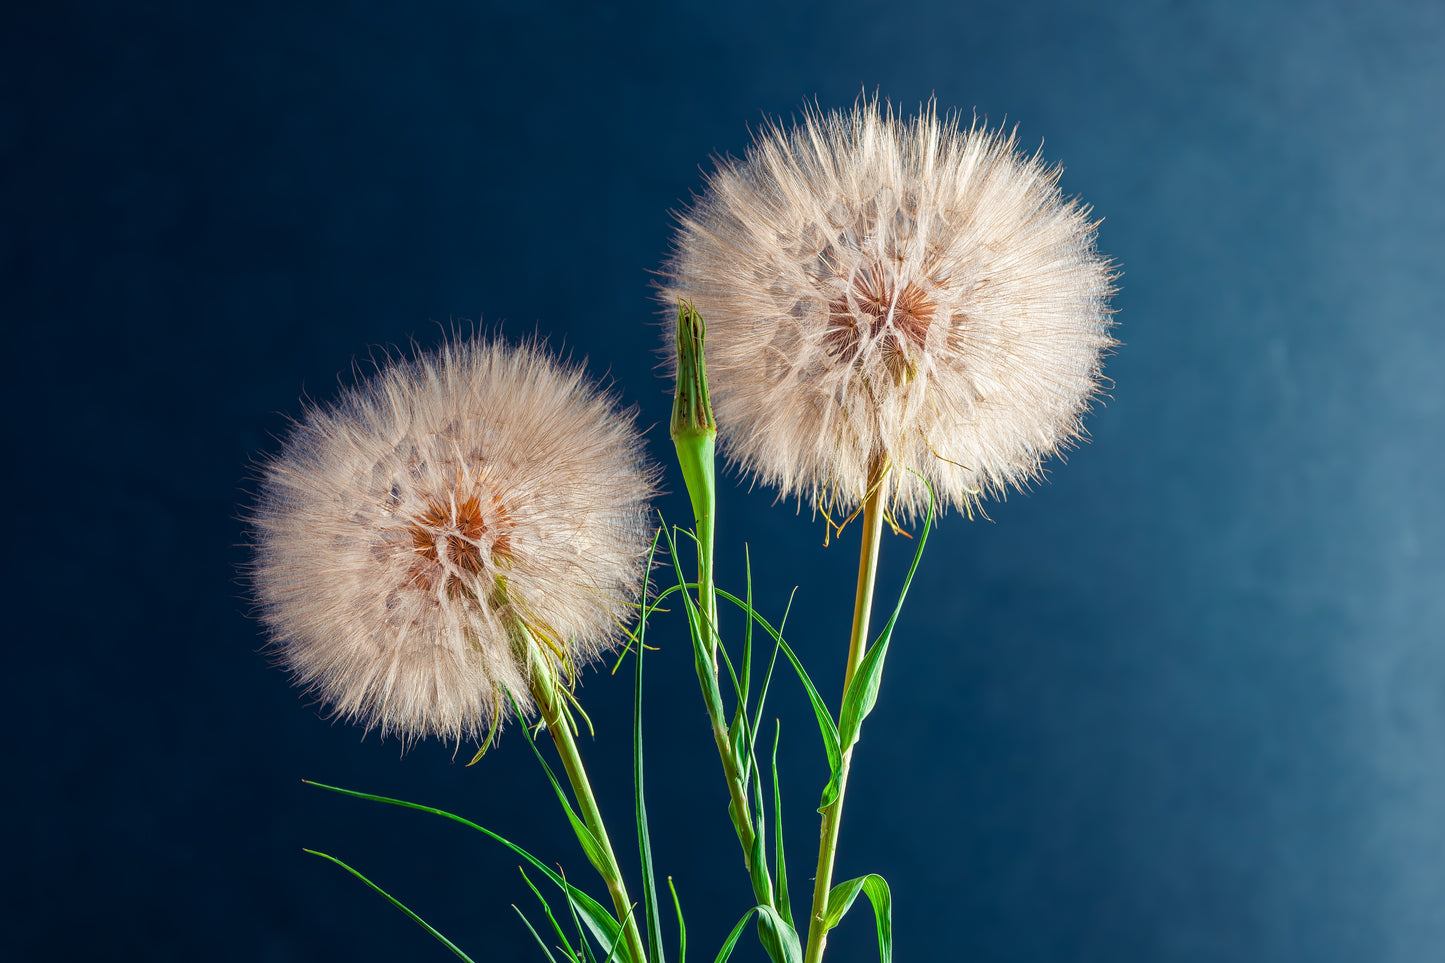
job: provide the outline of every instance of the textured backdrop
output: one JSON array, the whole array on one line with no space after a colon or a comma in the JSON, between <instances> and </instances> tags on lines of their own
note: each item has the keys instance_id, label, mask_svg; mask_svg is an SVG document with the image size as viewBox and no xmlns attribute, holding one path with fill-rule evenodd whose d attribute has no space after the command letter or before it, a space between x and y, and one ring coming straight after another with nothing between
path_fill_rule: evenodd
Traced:
<instances>
[{"instance_id":1,"label":"textured backdrop","mask_svg":"<svg viewBox=\"0 0 1445 963\"><path fill-rule=\"evenodd\" d=\"M1418 963L1445 946L1445 513L1442 503L1445 203L1445 7L1433 2L755 3L706 4L36 4L0 15L0 313L5 327L7 668L6 917L0 953L11 960L446 960L444 949L341 871L301 852L321 847L365 870L483 961L541 958L508 903L533 909L512 855L454 825L309 789L303 776L460 810L586 878L586 866L516 731L479 767L435 743L411 752L322 719L265 660L237 578L248 462L271 449L302 395L323 400L378 346L434 343L456 323L551 337L641 405L657 458L669 455L651 272L710 155L741 154L759 123L876 91L908 110L924 99L1014 126L1104 218L1099 244L1123 269L1113 396L1087 422L1094 438L1033 493L990 506L991 523L947 516L931 543L854 766L838 874L883 873L893 884L899 960ZM709 958L749 897L686 648L668 620L658 622L646 696L654 846L684 900L694 958ZM743 540L751 542L762 607L777 616L797 583L791 637L831 700L840 684L857 535L823 550L821 523L730 481L723 496L722 583L741 586ZM793 889L807 895L823 769L817 731L796 681L781 675L772 698L781 722ZM631 685L599 672L581 690L599 734L587 747L604 808L626 825ZM836 963L877 958L862 905L829 942ZM888 539L881 591L895 592L911 543ZM661 509L685 520L675 471ZM748 936L735 960L762 957Z\"/></svg>"}]
</instances>

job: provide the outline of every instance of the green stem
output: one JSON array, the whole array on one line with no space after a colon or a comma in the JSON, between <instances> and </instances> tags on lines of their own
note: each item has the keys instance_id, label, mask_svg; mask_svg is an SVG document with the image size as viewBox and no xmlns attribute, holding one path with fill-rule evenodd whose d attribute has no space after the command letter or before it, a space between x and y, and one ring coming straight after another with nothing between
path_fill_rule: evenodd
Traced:
<instances>
[{"instance_id":1,"label":"green stem","mask_svg":"<svg viewBox=\"0 0 1445 963\"><path fill-rule=\"evenodd\" d=\"M646 963L647 955L617 859L608 836L572 732L572 721L557 687L561 684L549 662L533 640L528 638L531 693L556 747L576 799L582 820L597 842L604 856L603 865L598 868L607 886L624 933L629 956L636 963Z\"/></svg>"},{"instance_id":2,"label":"green stem","mask_svg":"<svg viewBox=\"0 0 1445 963\"><path fill-rule=\"evenodd\" d=\"M845 696L866 650L882 528L886 478L888 467L887 458L880 453L875 455L870 465L869 490L864 504L862 537L851 636L843 688ZM837 798L823 811L817 869L804 963L820 963L828 935L825 924L843 804L850 767L852 751L851 745L842 751Z\"/></svg>"},{"instance_id":3,"label":"green stem","mask_svg":"<svg viewBox=\"0 0 1445 963\"><path fill-rule=\"evenodd\" d=\"M707 657L694 660L730 797L729 811L757 897L761 905L774 906L773 888L765 867L752 866L757 837L752 826L743 772L734 751L718 688L718 650L720 644L714 571L716 485L715 472L716 423L711 406L705 366L705 321L689 301L679 301L676 334L678 373L670 430L693 508L698 556L698 610L703 647ZM742 705L738 715L746 715L746 705Z\"/></svg>"},{"instance_id":4,"label":"green stem","mask_svg":"<svg viewBox=\"0 0 1445 963\"><path fill-rule=\"evenodd\" d=\"M732 749L728 725L721 705L705 697L713 735L722 765L730 796L729 810L756 896L762 905L774 906L774 898L768 873L753 871L752 856L756 841L743 777ZM694 512L698 551L698 607L711 664L696 663L704 694L717 690L717 648L720 643L717 627L717 600L713 569L713 552L715 540L714 494L710 486L702 497L694 497ZM711 465L711 446L709 438L707 465ZM705 675L711 673L711 686Z\"/></svg>"}]
</instances>

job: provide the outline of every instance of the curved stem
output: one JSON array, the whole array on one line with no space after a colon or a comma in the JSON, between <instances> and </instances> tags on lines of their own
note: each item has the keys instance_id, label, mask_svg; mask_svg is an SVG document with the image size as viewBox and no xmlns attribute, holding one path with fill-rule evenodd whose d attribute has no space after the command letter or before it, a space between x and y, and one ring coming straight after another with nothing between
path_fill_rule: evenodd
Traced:
<instances>
[{"instance_id":1,"label":"curved stem","mask_svg":"<svg viewBox=\"0 0 1445 963\"><path fill-rule=\"evenodd\" d=\"M556 687L560 684L545 657L533 644L529 647L532 654L530 682L531 693L556 747L576 799L581 817L588 830L596 840L604 856L603 865L598 868L606 883L623 930L629 956L636 963L646 963L647 955L619 866L594 796L579 752L572 733L572 723Z\"/></svg>"},{"instance_id":2,"label":"curved stem","mask_svg":"<svg viewBox=\"0 0 1445 963\"><path fill-rule=\"evenodd\" d=\"M851 635L843 688L845 696L866 650L882 528L886 478L888 467L886 456L878 452L870 464L869 490L864 504L863 529ZM837 798L823 811L817 869L804 963L820 963L826 942L825 919L832 878L842 810L853 749L849 746L842 750Z\"/></svg>"}]
</instances>

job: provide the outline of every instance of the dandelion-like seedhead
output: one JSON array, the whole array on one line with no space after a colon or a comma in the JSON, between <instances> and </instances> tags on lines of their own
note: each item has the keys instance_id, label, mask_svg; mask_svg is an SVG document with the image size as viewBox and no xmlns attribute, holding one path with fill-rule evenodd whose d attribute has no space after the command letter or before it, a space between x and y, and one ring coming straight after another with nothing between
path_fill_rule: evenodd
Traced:
<instances>
[{"instance_id":1,"label":"dandelion-like seedhead","mask_svg":"<svg viewBox=\"0 0 1445 963\"><path fill-rule=\"evenodd\" d=\"M944 501L965 509L982 494L1000 495L1039 477L1044 459L1083 436L1081 417L1100 390L1101 357L1114 342L1109 333L1114 271L1097 251L1090 209L1060 194L1060 169L1018 153L1015 136L939 118L933 102L907 121L872 99L846 113L809 110L794 128L766 127L741 162L723 161L681 223L660 295L674 311L678 298L690 300L707 322L707 366L724 450L748 475L829 509L856 507L868 493L871 466L880 463L921 474ZM909 517L927 506L927 490L912 475L895 469L889 475L892 510Z\"/></svg>"},{"instance_id":2,"label":"dandelion-like seedhead","mask_svg":"<svg viewBox=\"0 0 1445 963\"><path fill-rule=\"evenodd\" d=\"M253 590L280 662L337 715L409 741L432 734L454 741L486 734L510 712L506 692L528 711L527 657L516 642L521 625L541 640L561 670L586 663L614 645L631 619L643 580L654 480L632 418L587 380L581 368L553 360L539 344L468 339L409 359L393 359L328 407L310 407L285 440L281 452L262 465L258 497L249 519L254 533Z\"/></svg>"}]
</instances>

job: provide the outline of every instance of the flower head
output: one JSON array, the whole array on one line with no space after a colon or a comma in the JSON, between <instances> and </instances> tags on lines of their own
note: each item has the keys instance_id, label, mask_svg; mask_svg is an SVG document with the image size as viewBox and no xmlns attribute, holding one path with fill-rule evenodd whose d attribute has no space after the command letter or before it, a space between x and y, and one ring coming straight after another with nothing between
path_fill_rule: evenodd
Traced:
<instances>
[{"instance_id":1,"label":"flower head","mask_svg":"<svg viewBox=\"0 0 1445 963\"><path fill-rule=\"evenodd\" d=\"M1095 251L1096 226L1087 207L1061 197L1058 168L1018 153L1014 136L939 118L933 103L907 121L873 101L860 100L849 113L809 111L791 131L771 126L762 131L742 162L723 161L681 223L660 295L670 306L688 298L708 323L708 368L720 431L729 460L766 484L828 506L852 508L866 497L871 471L881 464L922 474L945 501L966 509L982 493L1000 495L1039 476L1044 459L1082 436L1081 417L1100 388L1100 357L1111 344L1108 299L1113 291L1113 266ZM911 516L927 504L926 490L910 474L889 473L893 511Z\"/></svg>"},{"instance_id":2,"label":"flower head","mask_svg":"<svg viewBox=\"0 0 1445 963\"><path fill-rule=\"evenodd\" d=\"M518 626L543 640L565 668L590 661L617 641L642 582L653 482L632 417L587 381L581 369L554 361L539 345L470 340L390 363L328 407L310 407L277 454L263 465L258 498L251 515L256 550L250 579L281 662L337 714L410 741L430 734L458 740L488 732L509 713L506 693L528 708L527 657L516 644Z\"/></svg>"}]
</instances>

